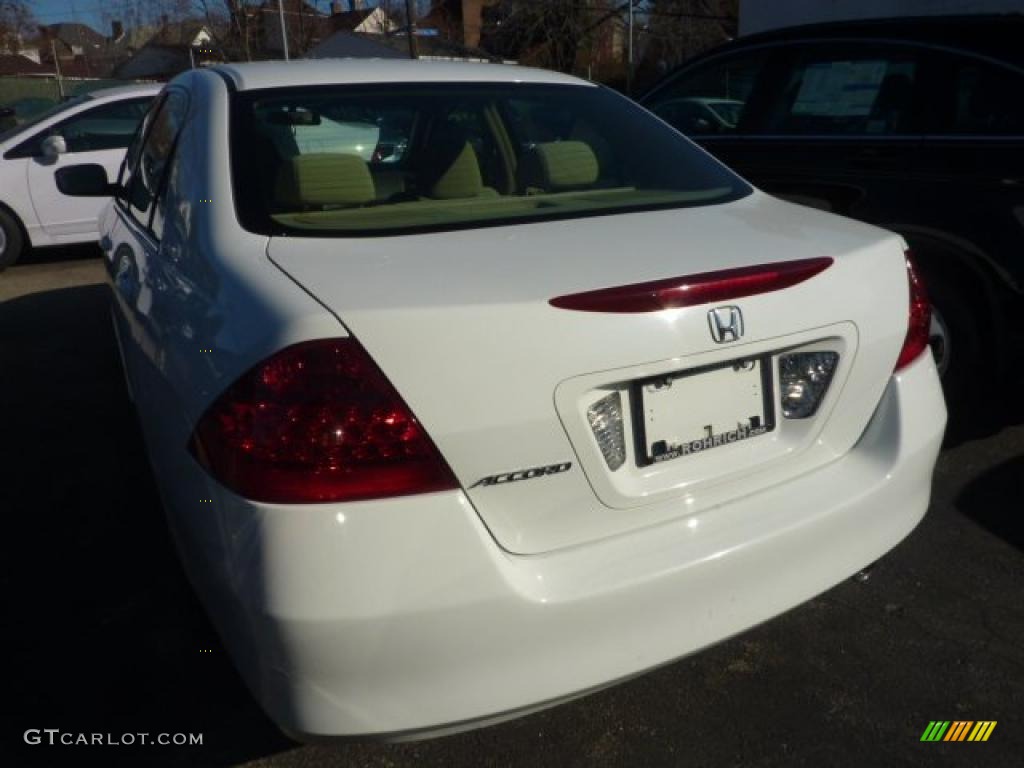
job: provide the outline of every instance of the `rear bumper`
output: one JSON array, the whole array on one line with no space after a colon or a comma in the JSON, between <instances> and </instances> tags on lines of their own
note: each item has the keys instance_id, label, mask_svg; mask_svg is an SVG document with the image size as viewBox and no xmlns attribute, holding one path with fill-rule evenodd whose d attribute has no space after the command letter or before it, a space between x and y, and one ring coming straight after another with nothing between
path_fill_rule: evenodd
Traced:
<instances>
[{"instance_id":1,"label":"rear bumper","mask_svg":"<svg viewBox=\"0 0 1024 768\"><path fill-rule=\"evenodd\" d=\"M499 548L463 494L455 492L383 502L289 508L254 504L235 498L197 472L191 491L213 495L215 504L182 515L178 499L168 499L172 522L187 568L247 683L273 719L287 731L302 735L399 735L494 718L572 696L676 659L770 618L822 592L883 555L913 529L928 507L932 474L945 424L945 406L930 356L925 356L893 378L866 433L852 452L817 471L710 511L600 542L543 555L515 556Z\"/></svg>"}]
</instances>

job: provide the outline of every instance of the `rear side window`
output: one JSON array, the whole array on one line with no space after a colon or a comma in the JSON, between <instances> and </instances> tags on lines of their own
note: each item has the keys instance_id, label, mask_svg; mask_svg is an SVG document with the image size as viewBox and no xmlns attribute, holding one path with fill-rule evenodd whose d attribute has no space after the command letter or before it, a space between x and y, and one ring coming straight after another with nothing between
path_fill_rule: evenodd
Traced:
<instances>
[{"instance_id":1,"label":"rear side window","mask_svg":"<svg viewBox=\"0 0 1024 768\"><path fill-rule=\"evenodd\" d=\"M645 106L675 128L688 135L734 133L742 129L742 120L755 86L764 69L767 58L766 52L756 52L714 60L684 72L665 87L660 89L645 101Z\"/></svg>"},{"instance_id":2,"label":"rear side window","mask_svg":"<svg viewBox=\"0 0 1024 768\"><path fill-rule=\"evenodd\" d=\"M116 102L98 107L66 121L60 125L58 132L65 138L69 152L83 152L114 149L123 149L127 147L147 109L151 98L138 99Z\"/></svg>"},{"instance_id":3,"label":"rear side window","mask_svg":"<svg viewBox=\"0 0 1024 768\"><path fill-rule=\"evenodd\" d=\"M952 84L951 93L946 95L949 108L948 117L941 129L945 133L976 135L1024 135L1024 75L986 62L958 57L952 63L953 71L947 82Z\"/></svg>"},{"instance_id":4,"label":"rear side window","mask_svg":"<svg viewBox=\"0 0 1024 768\"><path fill-rule=\"evenodd\" d=\"M125 171L130 176L127 189L127 200L130 212L142 225L147 225L153 202L157 195L176 140L184 121L188 105L187 96L181 91L171 90L148 127L137 156L133 159L133 166Z\"/></svg>"},{"instance_id":5,"label":"rear side window","mask_svg":"<svg viewBox=\"0 0 1024 768\"><path fill-rule=\"evenodd\" d=\"M28 118L23 122L19 123L0 132L0 142L5 142L21 134L29 133L40 123L56 116L63 112L73 109L86 102L90 101L91 97L87 94L81 94L58 104L48 107ZM14 148L5 155L6 158L23 157L31 156L30 152L26 154L22 149L30 143L25 143Z\"/></svg>"},{"instance_id":6,"label":"rear side window","mask_svg":"<svg viewBox=\"0 0 1024 768\"><path fill-rule=\"evenodd\" d=\"M9 157L30 157L42 155L41 144L49 136L59 135L64 138L69 153L76 153L127 148L151 101L151 96L103 104L70 117L40 132L10 153Z\"/></svg>"},{"instance_id":7,"label":"rear side window","mask_svg":"<svg viewBox=\"0 0 1024 768\"><path fill-rule=\"evenodd\" d=\"M161 108L166 98L165 94L160 94L149 106L129 144L119 173L118 184L124 189L128 189L130 185L130 179L137 167L139 157L149 126Z\"/></svg>"},{"instance_id":8,"label":"rear side window","mask_svg":"<svg viewBox=\"0 0 1024 768\"><path fill-rule=\"evenodd\" d=\"M902 51L874 52L863 55L822 51L797 57L789 69L784 86L769 111L766 128L771 133L814 134L890 135L916 132L917 62L912 53Z\"/></svg>"},{"instance_id":9,"label":"rear side window","mask_svg":"<svg viewBox=\"0 0 1024 768\"><path fill-rule=\"evenodd\" d=\"M234 190L240 221L252 232L316 236L361 235L373 236L476 227L725 202L750 193L748 185L632 102L599 87L488 83L436 83L415 85L345 85L242 92L233 96L231 119L231 156Z\"/></svg>"}]
</instances>

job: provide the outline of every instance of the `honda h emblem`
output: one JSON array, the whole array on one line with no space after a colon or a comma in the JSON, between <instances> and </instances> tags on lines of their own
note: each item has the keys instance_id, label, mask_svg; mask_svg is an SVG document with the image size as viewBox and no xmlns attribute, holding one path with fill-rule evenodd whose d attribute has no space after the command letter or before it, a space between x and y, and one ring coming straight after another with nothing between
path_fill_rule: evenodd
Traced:
<instances>
[{"instance_id":1,"label":"honda h emblem","mask_svg":"<svg viewBox=\"0 0 1024 768\"><path fill-rule=\"evenodd\" d=\"M711 335L715 342L724 343L739 340L743 335L744 330L742 314L738 306L725 306L712 309L708 313L708 319Z\"/></svg>"}]
</instances>

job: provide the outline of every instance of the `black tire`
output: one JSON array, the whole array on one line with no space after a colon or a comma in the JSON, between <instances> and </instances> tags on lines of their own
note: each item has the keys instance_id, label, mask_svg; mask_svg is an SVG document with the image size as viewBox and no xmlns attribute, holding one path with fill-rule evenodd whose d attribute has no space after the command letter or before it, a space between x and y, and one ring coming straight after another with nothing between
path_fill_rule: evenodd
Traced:
<instances>
[{"instance_id":1,"label":"black tire","mask_svg":"<svg viewBox=\"0 0 1024 768\"><path fill-rule=\"evenodd\" d=\"M18 222L6 211L0 208L0 271L14 264L21 255L24 247L24 238Z\"/></svg>"},{"instance_id":2,"label":"black tire","mask_svg":"<svg viewBox=\"0 0 1024 768\"><path fill-rule=\"evenodd\" d=\"M923 275L933 309L932 351L939 369L949 417L949 433L956 433L972 421L983 415L988 401L979 391L975 382L974 392L970 391L971 376L981 370L986 356L984 346L979 335L978 310L964 290L964 283L945 273Z\"/></svg>"}]
</instances>

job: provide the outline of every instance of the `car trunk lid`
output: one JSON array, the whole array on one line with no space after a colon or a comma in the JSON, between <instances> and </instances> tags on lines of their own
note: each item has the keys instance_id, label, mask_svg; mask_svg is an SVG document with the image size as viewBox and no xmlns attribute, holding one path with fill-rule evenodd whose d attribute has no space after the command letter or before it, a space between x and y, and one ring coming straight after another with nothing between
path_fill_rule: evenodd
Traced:
<instances>
[{"instance_id":1,"label":"car trunk lid","mask_svg":"<svg viewBox=\"0 0 1024 768\"><path fill-rule=\"evenodd\" d=\"M269 258L332 311L373 356L440 448L485 524L503 547L522 554L548 551L702 511L827 463L850 449L866 425L890 376L906 330L908 290L900 240L881 230L755 194L730 204L408 236L355 238L271 238ZM827 257L832 264L787 288L655 311L589 311L553 306L552 299L652 281ZM825 400L812 418L789 422L779 414L778 354L793 350L829 350L840 357ZM641 423L654 432L681 430L686 441L710 424L712 435L729 433L730 418L749 419L759 396L765 402L757 415L772 428L667 460L651 461L651 441L638 438ZM627 455L621 466L612 468L604 455L587 411L612 393L619 393ZM742 315L742 336L715 341L713 309L728 327L731 306ZM670 379L678 389L674 396L655 386Z\"/></svg>"}]
</instances>

